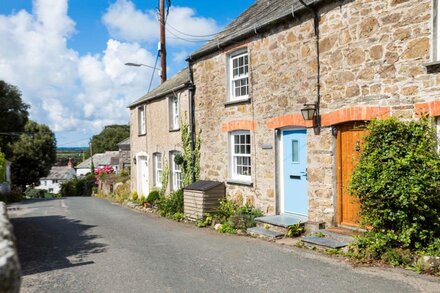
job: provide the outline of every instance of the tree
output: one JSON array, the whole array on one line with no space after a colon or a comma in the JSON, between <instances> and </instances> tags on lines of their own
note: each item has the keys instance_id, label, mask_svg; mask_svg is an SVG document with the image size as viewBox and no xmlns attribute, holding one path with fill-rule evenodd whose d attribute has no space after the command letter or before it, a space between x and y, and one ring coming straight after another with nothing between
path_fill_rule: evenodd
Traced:
<instances>
[{"instance_id":1,"label":"tree","mask_svg":"<svg viewBox=\"0 0 440 293\"><path fill-rule=\"evenodd\" d=\"M6 160L4 155L0 150L0 185L5 180L6 170Z\"/></svg>"},{"instance_id":2,"label":"tree","mask_svg":"<svg viewBox=\"0 0 440 293\"><path fill-rule=\"evenodd\" d=\"M94 153L102 153L106 151L114 151L118 150L118 143L130 136L130 129L129 125L107 125L98 135L94 135L91 140L92 148ZM87 152L88 156L90 156L90 152Z\"/></svg>"},{"instance_id":3,"label":"tree","mask_svg":"<svg viewBox=\"0 0 440 293\"><path fill-rule=\"evenodd\" d=\"M36 183L38 182L40 178L48 175L52 166L56 160L56 141L55 136L48 126L29 120L25 127L25 134L20 135L19 139L12 146L12 153L13 153L11 170L12 180L13 184L25 188L26 185Z\"/></svg>"},{"instance_id":4,"label":"tree","mask_svg":"<svg viewBox=\"0 0 440 293\"><path fill-rule=\"evenodd\" d=\"M0 80L0 133L0 150L5 154L6 158L10 158L12 155L11 144L18 140L19 136L14 134L22 132L28 120L28 111L29 106L22 101L20 92L17 87Z\"/></svg>"}]
</instances>

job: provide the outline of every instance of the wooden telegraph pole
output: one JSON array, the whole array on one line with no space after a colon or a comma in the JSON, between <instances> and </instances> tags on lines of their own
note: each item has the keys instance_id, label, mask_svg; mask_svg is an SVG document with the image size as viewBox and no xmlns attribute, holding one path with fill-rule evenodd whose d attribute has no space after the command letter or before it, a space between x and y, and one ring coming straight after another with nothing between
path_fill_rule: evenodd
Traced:
<instances>
[{"instance_id":1,"label":"wooden telegraph pole","mask_svg":"<svg viewBox=\"0 0 440 293\"><path fill-rule=\"evenodd\" d=\"M167 80L166 61L166 49L165 28L165 9L164 0L159 0L160 3L159 8L160 31L160 47L161 67L161 83L165 82Z\"/></svg>"}]
</instances>

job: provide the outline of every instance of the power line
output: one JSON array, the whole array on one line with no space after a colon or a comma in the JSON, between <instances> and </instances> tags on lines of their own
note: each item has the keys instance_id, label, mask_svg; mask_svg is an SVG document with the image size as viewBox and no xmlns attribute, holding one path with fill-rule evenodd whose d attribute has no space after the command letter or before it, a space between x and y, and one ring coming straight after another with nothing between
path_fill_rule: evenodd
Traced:
<instances>
[{"instance_id":1,"label":"power line","mask_svg":"<svg viewBox=\"0 0 440 293\"><path fill-rule=\"evenodd\" d=\"M158 60L160 53L160 51L159 51L156 57L155 63L151 77L149 85L148 92L150 92L151 87L154 76L154 75L156 68Z\"/></svg>"},{"instance_id":2,"label":"power line","mask_svg":"<svg viewBox=\"0 0 440 293\"><path fill-rule=\"evenodd\" d=\"M217 35L218 33L209 34L203 35L198 35L188 34L181 31L177 29L168 23L165 24L174 30L178 33L179 33L186 36L198 38L209 37Z\"/></svg>"}]
</instances>

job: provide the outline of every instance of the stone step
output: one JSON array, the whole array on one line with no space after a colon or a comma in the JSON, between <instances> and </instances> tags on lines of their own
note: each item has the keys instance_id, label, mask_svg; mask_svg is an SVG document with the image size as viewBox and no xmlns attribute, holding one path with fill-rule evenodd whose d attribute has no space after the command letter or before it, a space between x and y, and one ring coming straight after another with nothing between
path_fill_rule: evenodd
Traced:
<instances>
[{"instance_id":1,"label":"stone step","mask_svg":"<svg viewBox=\"0 0 440 293\"><path fill-rule=\"evenodd\" d=\"M305 243L322 247L329 248L337 249L342 248L348 245L350 243L346 242L343 242L325 237L311 236L305 236L301 238L301 241Z\"/></svg>"},{"instance_id":2,"label":"stone step","mask_svg":"<svg viewBox=\"0 0 440 293\"><path fill-rule=\"evenodd\" d=\"M349 243L353 241L354 239L353 237L348 235L342 234L327 230L322 230L318 232L320 232L324 234L325 236L325 238L334 240L345 243Z\"/></svg>"},{"instance_id":3,"label":"stone step","mask_svg":"<svg viewBox=\"0 0 440 293\"><path fill-rule=\"evenodd\" d=\"M259 227L252 227L254 228L249 228L247 229L247 233L251 235L251 236L273 240L280 238L282 238L285 234L275 231Z\"/></svg>"},{"instance_id":4,"label":"stone step","mask_svg":"<svg viewBox=\"0 0 440 293\"><path fill-rule=\"evenodd\" d=\"M288 226L296 224L305 225L307 219L302 217L286 214L282 214L284 215L279 215L259 217L255 219L257 227L263 228L275 231L280 233L287 234Z\"/></svg>"}]
</instances>

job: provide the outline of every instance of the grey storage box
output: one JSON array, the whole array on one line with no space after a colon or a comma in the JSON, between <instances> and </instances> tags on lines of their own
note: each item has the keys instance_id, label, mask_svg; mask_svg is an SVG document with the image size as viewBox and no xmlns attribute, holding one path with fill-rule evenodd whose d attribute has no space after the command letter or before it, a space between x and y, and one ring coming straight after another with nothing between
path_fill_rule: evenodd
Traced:
<instances>
[{"instance_id":1,"label":"grey storage box","mask_svg":"<svg viewBox=\"0 0 440 293\"><path fill-rule=\"evenodd\" d=\"M203 216L209 213L215 212L219 206L220 201L225 197L225 187L224 183L216 181L207 181L201 180L189 185L184 188L184 212L187 217L195 220L203 218Z\"/></svg>"}]
</instances>

